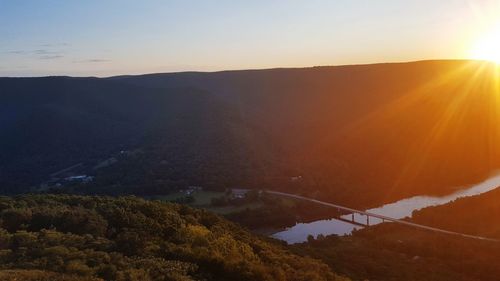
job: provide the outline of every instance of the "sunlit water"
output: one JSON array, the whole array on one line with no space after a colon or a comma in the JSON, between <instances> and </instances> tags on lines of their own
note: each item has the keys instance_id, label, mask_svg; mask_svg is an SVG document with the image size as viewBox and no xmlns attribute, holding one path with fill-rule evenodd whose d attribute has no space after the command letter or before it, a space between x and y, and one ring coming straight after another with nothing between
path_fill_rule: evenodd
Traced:
<instances>
[{"instance_id":1,"label":"sunlit water","mask_svg":"<svg viewBox=\"0 0 500 281\"><path fill-rule=\"evenodd\" d=\"M432 206L442 205L448 203L461 197L465 197L477 195L493 190L500 186L500 173L480 183L458 191L449 195L439 197L429 196L417 196L405 199L376 208L367 210L367 212L382 215L393 218L399 219L407 217L411 217L413 211ZM332 218L333 219L320 220L309 223L298 223L294 226L280 232L273 234L272 237L286 241L291 244L295 243L306 242L309 235L316 237L320 234L327 235L333 234L342 235L350 234L353 230L362 228L361 226ZM355 222L366 224L367 219L365 215L355 214L354 217ZM370 217L369 220L370 225L381 223L380 219ZM347 220L352 220L352 213L341 217Z\"/></svg>"}]
</instances>

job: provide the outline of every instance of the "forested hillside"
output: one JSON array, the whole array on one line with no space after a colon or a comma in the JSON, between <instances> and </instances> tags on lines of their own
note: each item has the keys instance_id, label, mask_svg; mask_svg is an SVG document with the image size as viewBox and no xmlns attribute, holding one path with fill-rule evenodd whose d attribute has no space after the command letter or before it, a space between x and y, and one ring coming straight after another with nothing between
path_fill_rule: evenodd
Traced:
<instances>
[{"instance_id":1,"label":"forested hillside","mask_svg":"<svg viewBox=\"0 0 500 281\"><path fill-rule=\"evenodd\" d=\"M384 223L355 232L352 236L339 237L334 235L325 237L321 236L317 239L311 239L306 243L290 246L296 253L320 259L331 267L336 272L347 275L354 280L415 281L497 281L500 274L500 242L483 241L430 232L392 223Z\"/></svg>"},{"instance_id":2,"label":"forested hillside","mask_svg":"<svg viewBox=\"0 0 500 281\"><path fill-rule=\"evenodd\" d=\"M205 92L194 89L154 89L129 85L101 79L87 78L46 77L39 78L0 79L0 128L2 135L0 142L0 180L3 192L16 193L27 191L29 186L37 186L50 178L50 174L80 163L86 168L83 172L95 174L93 167L104 160L117 155L121 151L141 151L124 159L116 170L125 172L129 178L114 178L114 171L106 171L98 190L105 193L115 185L124 182L118 188L118 193L137 193L137 190L159 189L164 193L170 189L190 183L207 185L212 181L220 187L228 178L237 182L247 178L245 167L253 164L247 157L252 153L245 151L246 135L251 135L253 145L257 146L261 139L247 133L248 129L232 108ZM114 181L111 186L105 184L110 181ZM270 158L273 151L269 150ZM155 183L150 187L149 182Z\"/></svg>"},{"instance_id":3,"label":"forested hillside","mask_svg":"<svg viewBox=\"0 0 500 281\"><path fill-rule=\"evenodd\" d=\"M132 197L116 199L105 197L58 196L52 195L34 196L0 197L0 277L4 280L191 280L329 280L347 280L332 273L329 267L319 261L292 254L281 245L255 236L235 225L208 212L179 205L147 201Z\"/></svg>"},{"instance_id":4,"label":"forested hillside","mask_svg":"<svg viewBox=\"0 0 500 281\"><path fill-rule=\"evenodd\" d=\"M240 72L159 74L113 78L136 85L150 85L160 88L174 85L191 86L204 89L234 105L249 123L267 133L273 142L283 149L281 156L289 161L290 169L299 171L307 182L301 187L338 201L352 201L355 193L357 198L351 204L362 202L394 200L414 194L445 194L462 186L478 182L487 177L500 166L498 148L493 144L499 140L495 123L500 117L496 109L498 104L495 66L484 62L464 61L424 61L408 63L364 65L294 69L277 69Z\"/></svg>"},{"instance_id":5,"label":"forested hillside","mask_svg":"<svg viewBox=\"0 0 500 281\"><path fill-rule=\"evenodd\" d=\"M216 189L239 187L281 189L316 196L353 206L366 207L418 194L443 194L465 185L482 181L500 166L500 150L494 145L500 138L494 131L498 117L494 66L483 62L465 61L425 61L409 63L202 73L194 72L113 77L104 79L55 77L39 78L0 79L0 127L4 137L0 141L0 179L4 192L18 193L36 187L53 173L70 166L82 163L86 173L97 177L92 185L83 188L85 192L114 194L133 193L157 194L192 185ZM115 156L121 151L134 152L106 169L93 169L98 163Z\"/></svg>"},{"instance_id":6,"label":"forested hillside","mask_svg":"<svg viewBox=\"0 0 500 281\"><path fill-rule=\"evenodd\" d=\"M476 196L460 198L448 204L427 208L414 212L413 218L416 222L432 226L435 226L459 232L468 233L475 235L500 239L500 224L497 222L500 215L500 190L498 188L489 192Z\"/></svg>"}]
</instances>

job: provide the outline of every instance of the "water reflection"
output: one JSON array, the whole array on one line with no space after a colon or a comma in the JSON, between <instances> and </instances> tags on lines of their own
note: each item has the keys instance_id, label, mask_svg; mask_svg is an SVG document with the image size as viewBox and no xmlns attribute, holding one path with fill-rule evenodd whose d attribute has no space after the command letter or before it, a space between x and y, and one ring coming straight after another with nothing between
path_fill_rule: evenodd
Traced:
<instances>
[{"instance_id":1,"label":"water reflection","mask_svg":"<svg viewBox=\"0 0 500 281\"><path fill-rule=\"evenodd\" d=\"M398 219L407 217L411 217L413 211L427 207L440 205L448 203L461 197L466 197L481 194L493 190L500 186L500 173L480 183L465 189L460 190L452 194L440 197L430 196L417 196L405 199L376 208L367 210L367 212L386 216ZM298 223L294 226L283 231L273 234L272 237L286 241L291 244L296 243L305 242L310 234L315 237L320 234L327 235L333 234L342 235L350 234L353 230L362 228L361 226L333 218L326 220L320 220L309 223ZM366 215L354 214L354 221L365 225L367 221ZM370 225L381 223L381 219L370 217ZM343 219L352 221L352 214L342 216Z\"/></svg>"},{"instance_id":2,"label":"water reflection","mask_svg":"<svg viewBox=\"0 0 500 281\"><path fill-rule=\"evenodd\" d=\"M284 231L279 232L272 235L272 237L282 240L286 241L290 244L305 242L310 234L315 238L320 234L327 235L331 234L344 235L349 234L355 229L359 229L363 227L349 223L336 219L329 219L327 220L320 220L309 223L298 223L294 226Z\"/></svg>"}]
</instances>

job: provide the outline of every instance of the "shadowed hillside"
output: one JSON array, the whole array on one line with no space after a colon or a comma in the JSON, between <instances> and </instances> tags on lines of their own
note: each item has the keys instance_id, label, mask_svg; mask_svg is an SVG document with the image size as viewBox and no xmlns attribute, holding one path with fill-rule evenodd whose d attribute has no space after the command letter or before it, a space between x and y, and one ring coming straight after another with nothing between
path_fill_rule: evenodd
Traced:
<instances>
[{"instance_id":1,"label":"shadowed hillside","mask_svg":"<svg viewBox=\"0 0 500 281\"><path fill-rule=\"evenodd\" d=\"M24 185L37 183L29 172L39 167L43 168L37 180L49 173L92 157L105 158L107 153L130 147L146 149L143 158L156 160L147 161L143 159L144 175L166 173L158 164L165 159L170 170L177 169L170 177L191 184L203 185L209 182L218 187L240 186L289 190L314 194L338 202L367 206L415 194L430 193L446 193L457 187L477 182L487 177L500 166L497 123L500 107L494 66L480 62L456 61L426 61L422 62L294 69L279 69L198 73L194 72L105 78L58 78L0 79L2 127L9 137L2 140L2 168L4 185L21 192ZM301 181L291 183L289 178L302 175ZM155 182L155 176L148 176L150 182Z\"/></svg>"},{"instance_id":2,"label":"shadowed hillside","mask_svg":"<svg viewBox=\"0 0 500 281\"><path fill-rule=\"evenodd\" d=\"M202 173L219 173L221 178L233 174L239 162L246 165L246 152L239 147L246 141L238 136L247 134L249 139L254 138L254 133L246 133L248 129L233 109L204 91L186 88L178 89L154 89L129 85L101 79L85 78L48 77L40 78L0 79L0 98L1 130L0 177L4 191L13 192L26 191L28 186L47 180L50 174L78 163L87 164L91 167L123 150L145 149L148 162L142 169L134 172L140 177L146 177L147 170L165 159L164 170L173 169L171 180L198 182L205 181ZM262 137L251 143L256 146Z\"/></svg>"},{"instance_id":3,"label":"shadowed hillside","mask_svg":"<svg viewBox=\"0 0 500 281\"><path fill-rule=\"evenodd\" d=\"M500 196L500 190L498 188L489 192L480 195L458 199L448 204L423 209L414 213L413 220L419 223L440 227L456 231L495 238L500 238L500 227L497 219L500 214L500 207L498 203Z\"/></svg>"}]
</instances>

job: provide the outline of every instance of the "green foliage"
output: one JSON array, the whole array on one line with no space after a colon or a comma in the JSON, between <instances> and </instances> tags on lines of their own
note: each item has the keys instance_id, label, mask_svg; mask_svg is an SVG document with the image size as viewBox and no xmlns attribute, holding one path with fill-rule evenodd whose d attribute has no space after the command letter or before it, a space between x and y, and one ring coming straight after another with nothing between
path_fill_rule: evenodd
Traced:
<instances>
[{"instance_id":1,"label":"green foliage","mask_svg":"<svg viewBox=\"0 0 500 281\"><path fill-rule=\"evenodd\" d=\"M500 275L500 244L488 241L481 241L430 232L396 224L388 223L357 231L352 236L340 237L334 235L315 239L310 239L305 243L292 246L292 251L300 255L307 255L321 260L328 264L334 271L348 276L354 280L373 280L396 281L404 280L409 281L460 281L497 280Z\"/></svg>"},{"instance_id":2,"label":"green foliage","mask_svg":"<svg viewBox=\"0 0 500 281\"><path fill-rule=\"evenodd\" d=\"M37 270L0 270L0 280L5 281L67 281L105 281L101 278L89 277L85 277L67 274L59 273Z\"/></svg>"},{"instance_id":3,"label":"green foliage","mask_svg":"<svg viewBox=\"0 0 500 281\"><path fill-rule=\"evenodd\" d=\"M40 275L61 274L90 279L60 279L65 280L93 280L99 278L106 280L296 280L341 280L325 265L315 260L294 255L281 246L256 237L221 218L208 212L174 204L148 201L132 197L122 198L92 197L57 195L31 195L12 198L0 197L0 270L23 270L24 274L35 274L40 271Z\"/></svg>"},{"instance_id":4,"label":"green foliage","mask_svg":"<svg viewBox=\"0 0 500 281\"><path fill-rule=\"evenodd\" d=\"M419 223L464 233L492 238L500 239L500 226L497 219L500 218L500 189L498 188L491 191L475 196L460 198L454 201L444 205L425 208L414 212L413 216L413 220Z\"/></svg>"},{"instance_id":5,"label":"green foliage","mask_svg":"<svg viewBox=\"0 0 500 281\"><path fill-rule=\"evenodd\" d=\"M241 200L252 202L256 201L262 204L257 208L248 208L227 214L227 218L251 229L268 228L273 228L277 229L282 228L294 226L297 222L306 222L324 218L327 219L337 214L337 210L302 200L285 199L271 195L265 193L256 197L257 191L251 191Z\"/></svg>"}]
</instances>

